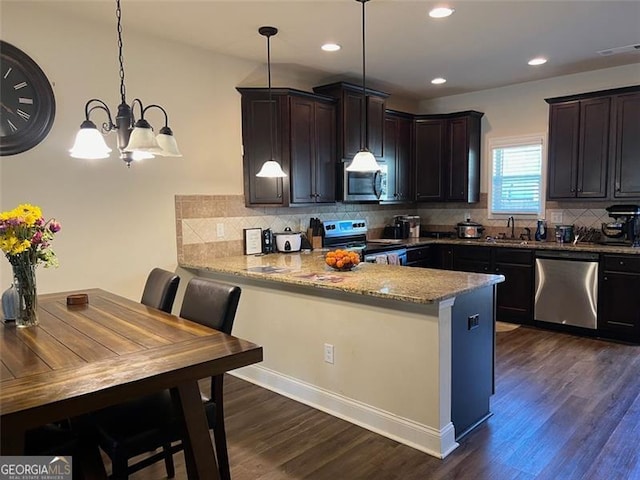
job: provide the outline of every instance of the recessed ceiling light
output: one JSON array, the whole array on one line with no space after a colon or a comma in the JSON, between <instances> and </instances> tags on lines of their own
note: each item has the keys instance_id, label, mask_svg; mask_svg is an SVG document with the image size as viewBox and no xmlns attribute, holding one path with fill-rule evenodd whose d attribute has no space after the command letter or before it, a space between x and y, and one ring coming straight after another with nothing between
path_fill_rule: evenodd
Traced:
<instances>
[{"instance_id":1,"label":"recessed ceiling light","mask_svg":"<svg viewBox=\"0 0 640 480\"><path fill-rule=\"evenodd\" d=\"M455 10L451 8L445 7L438 7L433 9L429 12L429 16L433 18L444 18L449 16L453 14Z\"/></svg>"},{"instance_id":2,"label":"recessed ceiling light","mask_svg":"<svg viewBox=\"0 0 640 480\"><path fill-rule=\"evenodd\" d=\"M431 83L437 85L446 83L447 80L445 78L439 77L437 78L433 78L435 79L431 80Z\"/></svg>"},{"instance_id":3,"label":"recessed ceiling light","mask_svg":"<svg viewBox=\"0 0 640 480\"><path fill-rule=\"evenodd\" d=\"M327 43L323 45L322 44L321 49L324 51L330 52L334 52L340 50L341 48L341 46L337 44L333 43Z\"/></svg>"},{"instance_id":4,"label":"recessed ceiling light","mask_svg":"<svg viewBox=\"0 0 640 480\"><path fill-rule=\"evenodd\" d=\"M542 57L537 57L528 61L528 65L535 66L545 64L547 61L547 59Z\"/></svg>"}]
</instances>

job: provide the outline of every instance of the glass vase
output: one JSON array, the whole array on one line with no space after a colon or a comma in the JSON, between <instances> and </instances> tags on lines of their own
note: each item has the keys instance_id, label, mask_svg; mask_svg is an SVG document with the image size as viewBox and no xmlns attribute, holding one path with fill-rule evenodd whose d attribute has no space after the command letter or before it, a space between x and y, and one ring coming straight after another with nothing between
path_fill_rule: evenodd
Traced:
<instances>
[{"instance_id":1,"label":"glass vase","mask_svg":"<svg viewBox=\"0 0 640 480\"><path fill-rule=\"evenodd\" d=\"M8 289L3 292L2 297L2 311L5 322L10 321L15 321L18 315L19 309L19 299L17 289L17 281L14 279L11 285Z\"/></svg>"},{"instance_id":2,"label":"glass vase","mask_svg":"<svg viewBox=\"0 0 640 480\"><path fill-rule=\"evenodd\" d=\"M24 265L13 265L14 278L16 279L19 304L19 311L16 320L16 327L23 328L39 325L38 324L36 277L35 271L36 267L32 264Z\"/></svg>"}]
</instances>

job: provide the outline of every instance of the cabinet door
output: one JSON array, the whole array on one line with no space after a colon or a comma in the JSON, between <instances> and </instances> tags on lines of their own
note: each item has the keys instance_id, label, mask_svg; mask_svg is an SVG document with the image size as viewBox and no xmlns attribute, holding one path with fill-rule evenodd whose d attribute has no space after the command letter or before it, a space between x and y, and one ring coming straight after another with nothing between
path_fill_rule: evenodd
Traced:
<instances>
[{"instance_id":1,"label":"cabinet door","mask_svg":"<svg viewBox=\"0 0 640 480\"><path fill-rule=\"evenodd\" d=\"M315 201L314 175L315 153L316 148L314 130L314 101L304 98L290 97L291 131L291 180L291 203L307 203Z\"/></svg>"},{"instance_id":2,"label":"cabinet door","mask_svg":"<svg viewBox=\"0 0 640 480\"><path fill-rule=\"evenodd\" d=\"M273 147L274 159L280 162L286 172L288 166L283 164L282 138L282 131L281 98L275 97L270 104L267 98L255 98L242 95L242 115L243 159L245 199L247 205L281 205L285 204L283 192L283 178L260 178L255 175L271 155L271 132L269 131L270 117L272 118L274 131L273 140Z\"/></svg>"},{"instance_id":3,"label":"cabinet door","mask_svg":"<svg viewBox=\"0 0 640 480\"><path fill-rule=\"evenodd\" d=\"M388 196L390 201L411 201L413 197L411 194L411 166L412 132L413 123L411 119L390 114L385 117L384 160L387 166L387 174Z\"/></svg>"},{"instance_id":4,"label":"cabinet door","mask_svg":"<svg viewBox=\"0 0 640 480\"><path fill-rule=\"evenodd\" d=\"M415 160L416 170L415 183L415 198L417 201L444 200L443 181L443 175L444 171L443 167L444 155L443 143L446 120L421 120L416 122L415 127Z\"/></svg>"},{"instance_id":5,"label":"cabinet door","mask_svg":"<svg viewBox=\"0 0 640 480\"><path fill-rule=\"evenodd\" d=\"M446 195L448 200L458 200L463 201L467 199L468 177L469 172L468 139L468 122L466 118L449 120L448 131L448 166L446 174L447 180L447 190Z\"/></svg>"},{"instance_id":6,"label":"cabinet door","mask_svg":"<svg viewBox=\"0 0 640 480\"><path fill-rule=\"evenodd\" d=\"M369 151L378 159L382 159L384 150L385 109L385 99L368 95L367 100L367 115L368 122L367 143Z\"/></svg>"},{"instance_id":7,"label":"cabinet door","mask_svg":"<svg viewBox=\"0 0 640 480\"><path fill-rule=\"evenodd\" d=\"M580 101L580 122L579 131L580 145L578 153L578 167L577 171L578 177L576 188L576 196L587 198L605 198L607 194L607 171L609 148L609 138L610 98L596 98L596 99Z\"/></svg>"},{"instance_id":8,"label":"cabinet door","mask_svg":"<svg viewBox=\"0 0 640 480\"><path fill-rule=\"evenodd\" d=\"M344 159L352 159L360 150L365 144L365 139L362 133L362 94L346 90L343 96L343 111L342 126L343 132L342 139L343 143L342 148L342 154Z\"/></svg>"},{"instance_id":9,"label":"cabinet door","mask_svg":"<svg viewBox=\"0 0 640 480\"><path fill-rule=\"evenodd\" d=\"M496 262L494 268L494 272L505 276L505 281L497 285L496 319L502 321L513 322L521 324L530 324L533 320L534 274L533 265L520 265L509 263Z\"/></svg>"},{"instance_id":10,"label":"cabinet door","mask_svg":"<svg viewBox=\"0 0 640 480\"><path fill-rule=\"evenodd\" d=\"M316 144L315 159L315 184L316 202L323 203L332 203L336 201L336 182L337 172L336 145L336 110L335 105L326 104L318 102L315 105L315 140Z\"/></svg>"},{"instance_id":11,"label":"cabinet door","mask_svg":"<svg viewBox=\"0 0 640 480\"><path fill-rule=\"evenodd\" d=\"M575 198L576 183L578 163L579 120L580 110L579 101L562 104L552 104L550 108L549 131L548 176L548 198L552 199L563 198Z\"/></svg>"},{"instance_id":12,"label":"cabinet door","mask_svg":"<svg viewBox=\"0 0 640 480\"><path fill-rule=\"evenodd\" d=\"M610 272L604 271L599 289L598 330L604 333L626 341L640 342L640 295L640 275L628 273Z\"/></svg>"},{"instance_id":13,"label":"cabinet door","mask_svg":"<svg viewBox=\"0 0 640 480\"><path fill-rule=\"evenodd\" d=\"M398 192L400 200L409 201L413 199L413 195L411 190L412 170L412 160L411 156L412 148L412 133L413 123L411 119L405 118L399 118L398 121L396 153L396 191Z\"/></svg>"},{"instance_id":14,"label":"cabinet door","mask_svg":"<svg viewBox=\"0 0 640 480\"><path fill-rule=\"evenodd\" d=\"M489 247L475 246L467 246L455 245L453 248L453 266L454 270L461 271L481 273L491 273L491 250Z\"/></svg>"},{"instance_id":15,"label":"cabinet door","mask_svg":"<svg viewBox=\"0 0 640 480\"><path fill-rule=\"evenodd\" d=\"M614 198L640 197L640 93L631 94L614 97L615 107L615 177Z\"/></svg>"},{"instance_id":16,"label":"cabinet door","mask_svg":"<svg viewBox=\"0 0 640 480\"><path fill-rule=\"evenodd\" d=\"M396 117L387 117L385 120L385 129L384 156L384 160L387 166L387 191L388 199L392 201L396 201L400 199L400 195L397 178L399 173L396 166L398 141L399 119Z\"/></svg>"}]
</instances>

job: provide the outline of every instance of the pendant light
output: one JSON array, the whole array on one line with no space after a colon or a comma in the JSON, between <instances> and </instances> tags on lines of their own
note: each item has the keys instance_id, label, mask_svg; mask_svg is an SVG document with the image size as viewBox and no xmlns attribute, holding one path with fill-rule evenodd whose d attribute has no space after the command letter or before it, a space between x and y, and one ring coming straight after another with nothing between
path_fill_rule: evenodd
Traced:
<instances>
[{"instance_id":1,"label":"pendant light","mask_svg":"<svg viewBox=\"0 0 640 480\"><path fill-rule=\"evenodd\" d=\"M365 24L365 3L370 0L355 0L362 4L362 93L362 99L361 126L362 130L361 135L361 143L364 136L364 145L361 144L361 150L356 154L346 170L350 172L371 172L380 171L381 169L374 156L368 149L368 123L366 103L367 103L366 88L366 75Z\"/></svg>"},{"instance_id":2,"label":"pendant light","mask_svg":"<svg viewBox=\"0 0 640 480\"><path fill-rule=\"evenodd\" d=\"M75 158L88 159L96 159L107 158L112 150L107 145L102 134L113 131L117 130L117 145L120 152L120 157L129 167L132 161L148 158L152 158L156 155L165 156L182 157L172 131L168 126L168 118L166 110L161 106L153 104L145 107L137 97L129 106L126 100L126 89L124 80L123 50L120 0L116 0L117 29L121 103L118 107L114 123L109 109L105 102L95 98L88 101L85 106L85 119L81 125L73 146L70 150L70 155ZM151 109L159 109L164 115L164 125L156 137L153 133L153 129L144 116ZM105 111L108 121L101 124L102 133L98 129L94 122L90 120L90 115L95 110ZM136 121L133 114L136 103L140 109L140 119Z\"/></svg>"},{"instance_id":3,"label":"pendant light","mask_svg":"<svg viewBox=\"0 0 640 480\"><path fill-rule=\"evenodd\" d=\"M270 141L270 159L263 164L261 169L256 175L257 177L268 178L278 178L287 177L287 175L282 169L279 163L274 160L273 146L274 144L273 121L273 110L271 88L271 72L270 49L270 37L276 35L278 31L277 28L269 26L264 26L259 28L258 32L267 38L268 82L269 125Z\"/></svg>"}]
</instances>

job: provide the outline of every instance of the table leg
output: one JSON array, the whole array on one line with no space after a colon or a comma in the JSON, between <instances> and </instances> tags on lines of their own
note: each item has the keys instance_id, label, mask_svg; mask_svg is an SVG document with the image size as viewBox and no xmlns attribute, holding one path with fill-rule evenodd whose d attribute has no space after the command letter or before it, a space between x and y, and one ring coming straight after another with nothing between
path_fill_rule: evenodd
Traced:
<instances>
[{"instance_id":1,"label":"table leg","mask_svg":"<svg viewBox=\"0 0 640 480\"><path fill-rule=\"evenodd\" d=\"M193 480L202 480L206 479L219 480L219 473L214 451L210 436L205 412L198 385L195 381L181 384L171 390L172 397L175 405L179 407L182 412L183 424L183 433L184 450L188 479Z\"/></svg>"}]
</instances>

